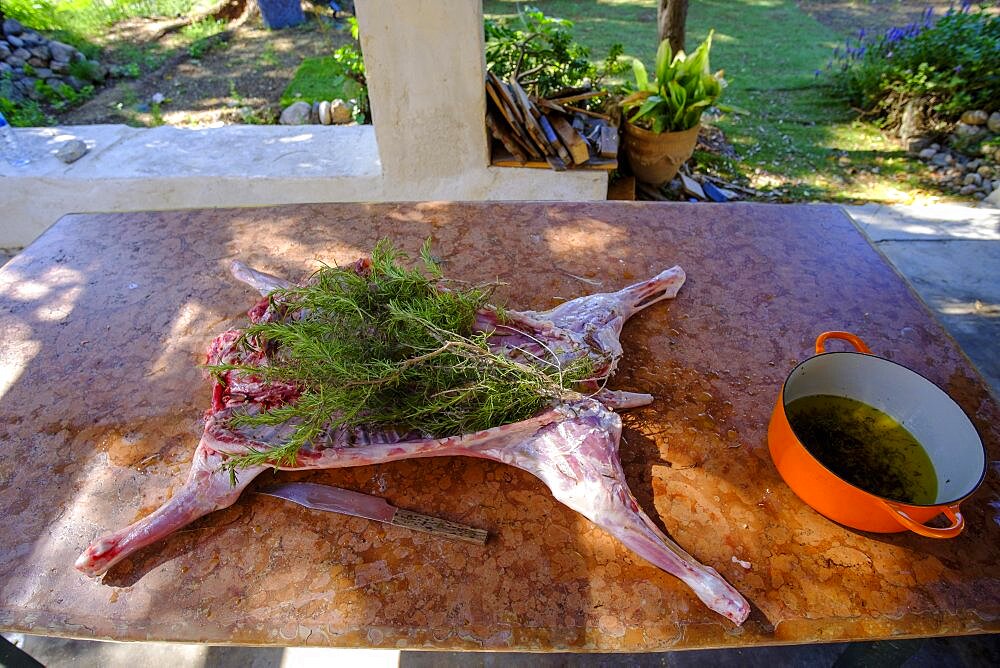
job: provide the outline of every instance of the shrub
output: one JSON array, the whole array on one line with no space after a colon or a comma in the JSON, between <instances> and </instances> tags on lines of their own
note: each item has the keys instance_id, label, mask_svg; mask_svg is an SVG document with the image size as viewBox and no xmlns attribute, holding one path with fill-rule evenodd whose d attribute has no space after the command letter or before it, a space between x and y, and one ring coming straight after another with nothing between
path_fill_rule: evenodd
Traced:
<instances>
[{"instance_id":1,"label":"shrub","mask_svg":"<svg viewBox=\"0 0 1000 668\"><path fill-rule=\"evenodd\" d=\"M521 83L534 85L539 96L548 96L564 88L581 86L587 80L596 83L605 77L623 73L630 65L620 58L624 47L616 43L611 49L601 68L590 62L590 49L572 40L572 21L547 16L537 8L525 7L518 15L518 19L504 20L487 19L484 24L486 41L485 52L488 69L500 78L506 79L516 72L529 73Z\"/></svg>"},{"instance_id":2,"label":"shrub","mask_svg":"<svg viewBox=\"0 0 1000 668\"><path fill-rule=\"evenodd\" d=\"M104 78L100 64L92 60L84 60L70 63L69 68L69 73L73 76L83 81L99 82Z\"/></svg>"},{"instance_id":3,"label":"shrub","mask_svg":"<svg viewBox=\"0 0 1000 668\"><path fill-rule=\"evenodd\" d=\"M188 45L188 53L193 58L198 59L219 43L210 38L225 31L227 25L226 21L207 18L188 25L181 29L181 35L192 42Z\"/></svg>"},{"instance_id":4,"label":"shrub","mask_svg":"<svg viewBox=\"0 0 1000 668\"><path fill-rule=\"evenodd\" d=\"M342 99L353 104L353 119L360 123L367 123L371 117L365 67L362 55L359 49L357 20L352 17L349 21L352 37L355 43L345 45L335 50L331 56L303 59L294 76L282 95L280 102L281 106L285 107L296 101L314 102L324 100Z\"/></svg>"},{"instance_id":5,"label":"shrub","mask_svg":"<svg viewBox=\"0 0 1000 668\"><path fill-rule=\"evenodd\" d=\"M926 9L920 22L901 27L891 28L882 34L868 35L863 30L836 50L827 68L834 70L835 83L854 105L872 113L887 125L898 125L904 106L914 99L932 121L953 121L965 110L973 108L995 111L1000 103L1000 18L987 12L984 7L973 9L971 2L965 1L959 10L951 10L935 21L932 8Z\"/></svg>"},{"instance_id":6,"label":"shrub","mask_svg":"<svg viewBox=\"0 0 1000 668\"><path fill-rule=\"evenodd\" d=\"M2 75L0 79L0 111L11 125L17 127L32 127L52 125L55 121L52 117L46 114L39 103L33 100L16 98L13 93L12 83L8 75Z\"/></svg>"}]
</instances>

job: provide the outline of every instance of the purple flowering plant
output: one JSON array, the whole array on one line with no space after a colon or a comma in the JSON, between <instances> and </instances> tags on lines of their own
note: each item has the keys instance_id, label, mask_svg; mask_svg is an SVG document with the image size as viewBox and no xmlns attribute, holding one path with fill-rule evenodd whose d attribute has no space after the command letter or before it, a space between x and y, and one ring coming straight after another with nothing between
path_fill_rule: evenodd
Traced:
<instances>
[{"instance_id":1,"label":"purple flowering plant","mask_svg":"<svg viewBox=\"0 0 1000 668\"><path fill-rule=\"evenodd\" d=\"M901 108L911 100L920 100L925 112L942 121L955 120L965 109L974 108L996 111L1000 105L1000 18L986 6L964 0L958 7L953 6L939 17L929 6L917 21L876 33L861 30L835 49L826 67L836 87L848 98L849 102L891 125L898 120Z\"/></svg>"}]
</instances>

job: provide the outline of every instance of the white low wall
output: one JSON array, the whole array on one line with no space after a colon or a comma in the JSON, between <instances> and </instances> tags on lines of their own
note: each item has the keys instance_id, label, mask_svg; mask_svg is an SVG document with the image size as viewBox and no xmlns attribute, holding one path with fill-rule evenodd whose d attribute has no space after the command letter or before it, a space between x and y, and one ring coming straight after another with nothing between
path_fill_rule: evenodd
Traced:
<instances>
[{"instance_id":1,"label":"white low wall","mask_svg":"<svg viewBox=\"0 0 1000 668\"><path fill-rule=\"evenodd\" d=\"M26 246L60 217L71 212L124 211L345 201L538 199L543 200L582 200L605 199L607 178L603 173L494 168L483 165L460 174L437 174L427 171L416 177L382 172L373 126L233 126L196 130L167 127L140 129L117 125L16 129L16 137L31 159L26 167L15 168L0 159L0 247ZM74 137L86 141L92 150L77 162L67 166L52 156L58 145Z\"/></svg>"},{"instance_id":2,"label":"white low wall","mask_svg":"<svg viewBox=\"0 0 1000 668\"><path fill-rule=\"evenodd\" d=\"M64 214L80 212L247 206L308 202L426 200L605 200L608 174L592 171L555 171L491 167L488 163L489 141L484 121L485 107L482 3L466 0L357 0L356 4L373 114L374 126L230 126L202 129L164 127L140 129L117 125L16 129L16 136L32 162L17 169L0 160L0 246L26 245ZM92 150L77 162L66 166L52 155L63 142L75 138L85 140Z\"/></svg>"}]
</instances>

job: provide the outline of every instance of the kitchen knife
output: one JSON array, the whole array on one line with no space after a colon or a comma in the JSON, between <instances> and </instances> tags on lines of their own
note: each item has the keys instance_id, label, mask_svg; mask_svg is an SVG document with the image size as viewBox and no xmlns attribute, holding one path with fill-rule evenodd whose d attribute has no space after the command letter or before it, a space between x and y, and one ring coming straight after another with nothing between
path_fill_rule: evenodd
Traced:
<instances>
[{"instance_id":1,"label":"kitchen knife","mask_svg":"<svg viewBox=\"0 0 1000 668\"><path fill-rule=\"evenodd\" d=\"M285 499L308 508L356 516L449 538L481 545L485 544L488 534L485 530L478 529L446 520L425 515L394 507L382 498L354 491L308 482L295 482L274 485L256 490L257 493Z\"/></svg>"}]
</instances>

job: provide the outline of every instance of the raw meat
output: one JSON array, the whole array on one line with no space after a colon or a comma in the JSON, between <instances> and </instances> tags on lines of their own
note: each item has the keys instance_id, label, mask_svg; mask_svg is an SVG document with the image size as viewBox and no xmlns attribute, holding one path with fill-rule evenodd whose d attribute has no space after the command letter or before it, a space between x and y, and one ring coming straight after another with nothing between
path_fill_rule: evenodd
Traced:
<instances>
[{"instance_id":1,"label":"raw meat","mask_svg":"<svg viewBox=\"0 0 1000 668\"><path fill-rule=\"evenodd\" d=\"M611 409L648 405L651 395L600 389L595 383L593 395L547 409L530 419L475 433L443 438L339 428L301 449L295 464L276 468L295 470L358 466L410 458L455 455L479 457L510 464L534 474L550 488L555 497L622 541L639 555L685 582L708 607L740 625L749 614L748 602L713 569L703 565L660 532L635 501L627 485L618 456L621 420ZM295 425L231 429L227 419L234 409L257 410L295 400L298 390L291 384L257 382L230 371L215 386L204 433L195 453L193 468L184 487L154 513L128 527L94 541L76 561L77 569L96 577L128 555L208 513L231 505L254 477L268 467L241 469L236 487L221 466L228 457L284 441ZM612 374L622 353L619 337L624 322L633 314L655 302L675 296L686 278L682 269L673 267L652 278L616 292L579 297L546 312L506 312L505 324L498 324L495 312L484 310L478 315L476 328L490 333L490 348L511 357L593 354L602 378ZM232 274L266 296L248 312L254 323L283 317L279 300L266 297L272 290L290 285L287 281L233 262ZM256 363L234 345L240 333L234 329L219 336L209 350L209 363L237 360ZM359 274L368 270L365 259L352 265Z\"/></svg>"}]
</instances>

